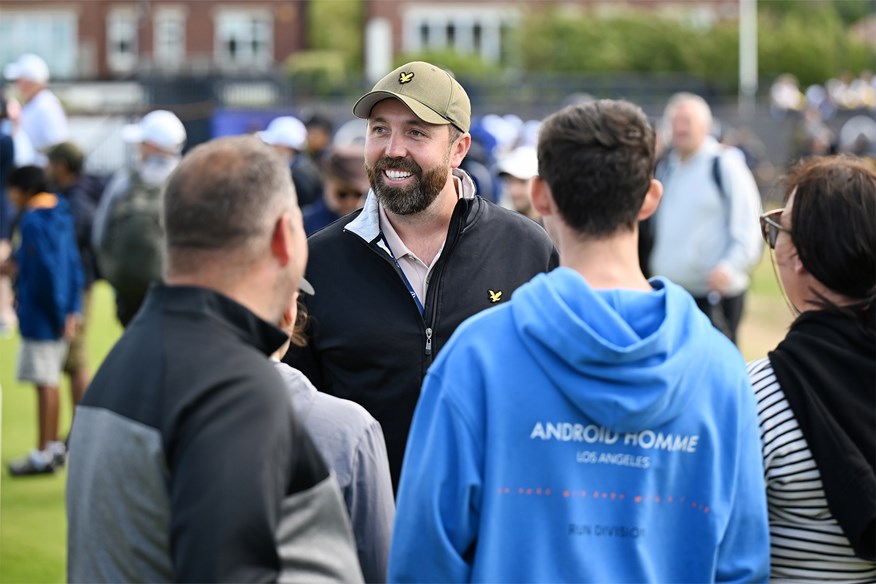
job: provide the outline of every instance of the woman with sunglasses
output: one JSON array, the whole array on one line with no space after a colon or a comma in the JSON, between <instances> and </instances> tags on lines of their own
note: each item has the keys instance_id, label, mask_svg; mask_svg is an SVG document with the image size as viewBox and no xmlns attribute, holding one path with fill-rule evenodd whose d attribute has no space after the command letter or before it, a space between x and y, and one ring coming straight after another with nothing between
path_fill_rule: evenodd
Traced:
<instances>
[{"instance_id":1,"label":"woman with sunglasses","mask_svg":"<svg viewBox=\"0 0 876 584\"><path fill-rule=\"evenodd\" d=\"M797 316L784 340L766 358L749 364L749 372L758 403L770 519L772 579L870 581L876 579L874 527L876 523L876 280L876 171L851 157L824 157L807 160L791 170L783 208L762 215L761 225L786 295Z\"/></svg>"}]
</instances>

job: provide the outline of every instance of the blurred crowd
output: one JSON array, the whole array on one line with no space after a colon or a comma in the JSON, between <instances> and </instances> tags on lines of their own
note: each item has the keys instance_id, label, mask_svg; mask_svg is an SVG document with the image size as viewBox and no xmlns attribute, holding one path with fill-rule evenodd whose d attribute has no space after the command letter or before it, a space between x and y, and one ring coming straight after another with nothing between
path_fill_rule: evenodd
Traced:
<instances>
[{"instance_id":1,"label":"blurred crowd","mask_svg":"<svg viewBox=\"0 0 876 584\"><path fill-rule=\"evenodd\" d=\"M71 581L271 580L370 581L765 581L770 577L821 581L838 571L865 579L876 578L873 359L876 300L876 84L868 72L801 90L794 76L782 75L771 88L771 113L800 123L799 147L778 209L764 209L765 148L751 128L723 129L706 98L683 91L672 96L656 121L631 102L578 96L542 121L495 113L472 118L468 93L450 73L427 62L411 62L389 73L351 107L356 120L339 125L323 112L278 116L253 133L192 144L177 114L157 108L124 127L121 138L137 152L132 164L107 178L91 176L41 57L27 53L3 70L15 91L0 107L0 333L21 335L15 377L37 389L36 448L7 464L11 476L50 474L67 465L68 576ZM796 320L777 350L747 367L736 345L751 278L767 247ZM85 344L92 285L101 278L111 285L124 334L93 376ZM76 419L68 437L58 435L61 376L68 375ZM852 113L835 132L828 123L839 112Z\"/></svg>"},{"instance_id":2,"label":"blurred crowd","mask_svg":"<svg viewBox=\"0 0 876 584\"><path fill-rule=\"evenodd\" d=\"M791 117L797 121L797 127L794 137L794 156L798 158L807 156L843 153L872 157L876 156L876 79L871 72L865 71L856 77L846 73L823 84L814 84L802 89L795 75L787 74L779 76L770 88L770 112L777 118ZM845 118L837 125L830 122L841 115Z\"/></svg>"}]
</instances>

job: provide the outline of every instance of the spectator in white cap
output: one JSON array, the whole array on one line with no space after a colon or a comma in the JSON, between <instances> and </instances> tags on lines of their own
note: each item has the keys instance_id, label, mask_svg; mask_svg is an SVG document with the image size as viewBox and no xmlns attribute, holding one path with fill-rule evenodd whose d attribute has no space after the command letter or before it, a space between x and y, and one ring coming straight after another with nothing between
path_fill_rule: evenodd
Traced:
<instances>
[{"instance_id":1,"label":"spectator in white cap","mask_svg":"<svg viewBox=\"0 0 876 584\"><path fill-rule=\"evenodd\" d=\"M279 152L289 165L300 205L305 206L320 200L323 192L321 173L307 151L307 130L305 125L298 119L292 116L282 116L271 121L266 130L257 133L259 138Z\"/></svg>"},{"instance_id":2,"label":"spectator in white cap","mask_svg":"<svg viewBox=\"0 0 876 584\"><path fill-rule=\"evenodd\" d=\"M138 311L151 284L162 280L164 261L164 234L161 222L161 192L170 175L179 164L187 136L184 126L177 116L167 110L156 110L143 117L139 123L125 126L122 131L122 139L137 146L137 160L134 168L120 170L111 179L103 195L95 217L92 234L92 241L101 274L115 289L118 319L125 327Z\"/></svg>"},{"instance_id":3,"label":"spectator in white cap","mask_svg":"<svg viewBox=\"0 0 876 584\"><path fill-rule=\"evenodd\" d=\"M538 173L538 162L535 148L527 146L522 146L513 150L498 161L498 172L502 185L502 195L501 202L505 207L510 208L540 223L541 223L541 215L533 208L530 197L530 188L532 180Z\"/></svg>"},{"instance_id":4,"label":"spectator in white cap","mask_svg":"<svg viewBox=\"0 0 876 584\"><path fill-rule=\"evenodd\" d=\"M46 153L51 147L68 139L69 135L67 118L59 100L46 86L50 77L49 69L45 61L35 54L27 53L21 55L17 61L7 64L4 70L4 77L15 82L16 88L23 106L15 119L12 120L28 138L36 152L33 163L44 167L47 163Z\"/></svg>"}]
</instances>

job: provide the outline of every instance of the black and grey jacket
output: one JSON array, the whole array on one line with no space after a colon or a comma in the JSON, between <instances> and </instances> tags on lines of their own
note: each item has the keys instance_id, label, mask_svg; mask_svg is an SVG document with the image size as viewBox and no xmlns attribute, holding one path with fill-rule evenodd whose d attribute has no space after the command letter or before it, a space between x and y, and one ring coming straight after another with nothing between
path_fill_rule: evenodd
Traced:
<instances>
[{"instance_id":1,"label":"black and grey jacket","mask_svg":"<svg viewBox=\"0 0 876 584\"><path fill-rule=\"evenodd\" d=\"M335 481L294 414L283 383L266 356L284 342L284 334L229 298L204 288L153 286L143 308L101 366L78 410L71 434L67 493L69 582L174 581L362 581L347 513Z\"/></svg>"},{"instance_id":2,"label":"black and grey jacket","mask_svg":"<svg viewBox=\"0 0 876 584\"><path fill-rule=\"evenodd\" d=\"M454 171L464 190L454 210L444 247L431 276L424 304L425 313L421 315L380 235L378 202L371 191L362 210L341 219L308 238L310 253L306 277L318 293L306 299L310 325L307 349L292 349L284 360L305 373L319 390L358 402L380 422L386 439L393 485L397 487L408 432L426 369L460 323L465 319L510 297L515 289L539 273L550 270L558 264L558 256L545 230L532 220L475 196L470 178L462 171Z\"/></svg>"}]
</instances>

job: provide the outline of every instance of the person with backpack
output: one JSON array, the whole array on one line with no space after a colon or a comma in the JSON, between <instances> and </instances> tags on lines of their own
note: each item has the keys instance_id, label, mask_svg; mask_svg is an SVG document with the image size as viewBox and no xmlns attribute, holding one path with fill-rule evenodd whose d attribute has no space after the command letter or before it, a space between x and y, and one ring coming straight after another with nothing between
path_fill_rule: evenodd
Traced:
<instances>
[{"instance_id":1,"label":"person with backpack","mask_svg":"<svg viewBox=\"0 0 876 584\"><path fill-rule=\"evenodd\" d=\"M91 377L86 344L86 334L89 317L89 310L92 285L97 278L96 260L91 245L92 227L97 206L105 185L104 181L99 177L84 172L85 155L77 145L68 141L52 146L47 153L48 161L47 172L55 192L64 198L69 206L73 218L77 245L82 264L84 278L82 294L82 317L75 336L71 340L70 345L63 371L69 376L73 405L78 404L87 388Z\"/></svg>"},{"instance_id":2,"label":"person with backpack","mask_svg":"<svg viewBox=\"0 0 876 584\"><path fill-rule=\"evenodd\" d=\"M179 163L187 135L182 122L171 111L157 110L145 115L138 124L124 126L122 137L125 141L137 144L137 163L135 169L119 171L110 181L98 207L92 232L92 245L96 254L100 273L112 286L116 294L117 316L123 326L127 326L141 306L151 283L161 281L164 263L161 191L168 178Z\"/></svg>"},{"instance_id":3,"label":"person with backpack","mask_svg":"<svg viewBox=\"0 0 876 584\"><path fill-rule=\"evenodd\" d=\"M679 93L671 98L665 110L664 121L671 129L671 147L657 166L655 175L665 186L664 201L653 219L653 244L648 265L649 275L662 276L680 285L693 295L700 309L708 315L713 324L735 343L744 306L745 294L750 283L749 273L761 258L763 246L758 224L761 207L760 195L754 178L739 151L721 145L709 134L713 116L703 97L688 93Z\"/></svg>"}]
</instances>

